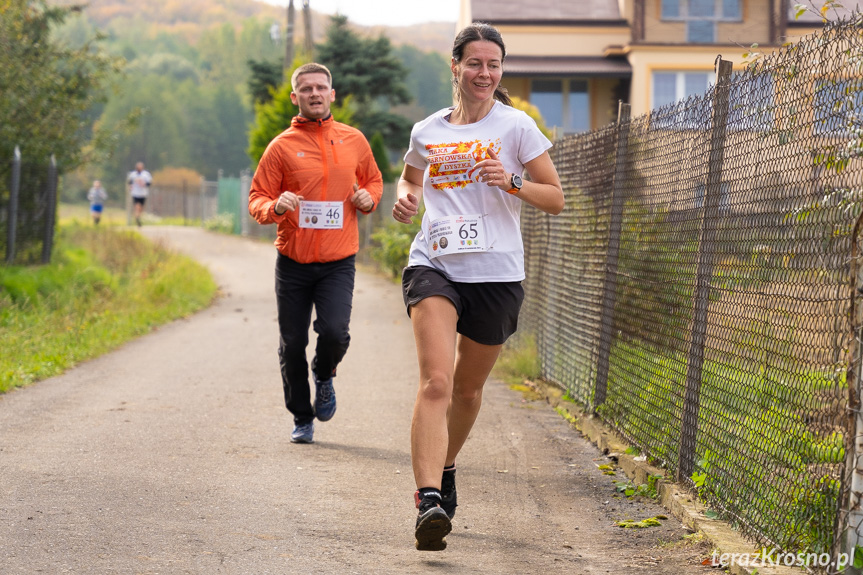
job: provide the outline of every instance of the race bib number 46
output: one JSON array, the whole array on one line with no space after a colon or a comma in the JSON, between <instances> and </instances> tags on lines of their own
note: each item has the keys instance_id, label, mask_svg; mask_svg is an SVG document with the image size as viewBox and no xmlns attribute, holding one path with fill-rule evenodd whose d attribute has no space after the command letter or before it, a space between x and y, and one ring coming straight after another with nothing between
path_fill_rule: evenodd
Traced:
<instances>
[{"instance_id":1,"label":"race bib number 46","mask_svg":"<svg viewBox=\"0 0 863 575\"><path fill-rule=\"evenodd\" d=\"M456 215L439 218L431 222L428 237L428 249L429 257L433 258L443 255L474 252L484 252L487 248L487 244L484 227L481 215Z\"/></svg>"},{"instance_id":2,"label":"race bib number 46","mask_svg":"<svg viewBox=\"0 0 863 575\"><path fill-rule=\"evenodd\" d=\"M324 229L342 229L343 225L344 206L342 202L306 201L301 201L299 211L299 225L301 228Z\"/></svg>"}]
</instances>

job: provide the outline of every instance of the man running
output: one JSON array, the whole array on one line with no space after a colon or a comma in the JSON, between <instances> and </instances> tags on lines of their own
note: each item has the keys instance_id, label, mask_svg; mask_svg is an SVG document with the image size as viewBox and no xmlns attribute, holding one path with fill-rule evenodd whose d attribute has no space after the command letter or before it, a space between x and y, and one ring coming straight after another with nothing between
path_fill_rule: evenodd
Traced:
<instances>
[{"instance_id":1,"label":"man running","mask_svg":"<svg viewBox=\"0 0 863 575\"><path fill-rule=\"evenodd\" d=\"M295 426L290 439L295 443L313 443L314 420L327 421L333 417L337 406L332 379L350 344L349 328L355 273L355 255L359 248L357 213L370 214L376 207L383 192L383 182L369 145L363 134L353 127L334 121L330 108L335 97L330 70L320 64L310 63L300 67L293 73L291 100L300 109L290 126L268 145L253 178L249 200L249 213L261 224L278 224L276 245L278 251L275 273L280 342L279 356L286 407L293 416ZM311 368L316 387L314 406L311 401L308 364L306 354L309 328L313 307L316 315L314 324L317 340Z\"/></svg>"}]
</instances>

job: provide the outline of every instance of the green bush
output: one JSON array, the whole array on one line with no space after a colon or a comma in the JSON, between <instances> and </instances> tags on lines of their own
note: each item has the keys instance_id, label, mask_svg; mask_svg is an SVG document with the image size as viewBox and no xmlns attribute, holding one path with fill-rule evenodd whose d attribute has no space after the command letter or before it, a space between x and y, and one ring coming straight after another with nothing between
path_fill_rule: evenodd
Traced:
<instances>
[{"instance_id":1,"label":"green bush","mask_svg":"<svg viewBox=\"0 0 863 575\"><path fill-rule=\"evenodd\" d=\"M372 241L371 256L377 262L386 270L390 272L394 278L399 276L403 268L407 265L409 252L412 241L421 228L422 215L424 211L421 207L420 213L414 219L413 223L407 225L392 221L383 227L374 232L371 237Z\"/></svg>"},{"instance_id":2,"label":"green bush","mask_svg":"<svg viewBox=\"0 0 863 575\"><path fill-rule=\"evenodd\" d=\"M37 267L0 266L0 374L0 393L58 374L79 362L100 355L157 326L187 315L209 305L218 288L205 268L186 257L149 242L136 233L71 225L60 228L51 264Z\"/></svg>"},{"instance_id":3,"label":"green bush","mask_svg":"<svg viewBox=\"0 0 863 575\"><path fill-rule=\"evenodd\" d=\"M229 213L221 213L214 217L207 219L204 224L205 229L211 231L229 234L232 234L234 230L234 216Z\"/></svg>"}]
</instances>

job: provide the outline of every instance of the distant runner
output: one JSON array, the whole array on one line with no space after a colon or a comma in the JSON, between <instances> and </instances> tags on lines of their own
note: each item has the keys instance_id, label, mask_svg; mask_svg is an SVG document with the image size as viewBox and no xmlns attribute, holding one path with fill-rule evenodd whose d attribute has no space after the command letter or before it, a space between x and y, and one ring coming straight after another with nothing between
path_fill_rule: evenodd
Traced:
<instances>
[{"instance_id":1,"label":"distant runner","mask_svg":"<svg viewBox=\"0 0 863 575\"><path fill-rule=\"evenodd\" d=\"M103 211L104 203L108 198L107 192L105 190L102 186L100 180L94 180L93 185L89 191L88 190L87 198L90 203L90 210L93 221L95 225L99 224Z\"/></svg>"},{"instance_id":2,"label":"distant runner","mask_svg":"<svg viewBox=\"0 0 863 575\"><path fill-rule=\"evenodd\" d=\"M152 177L150 173L144 169L144 162L138 162L134 170L130 172L127 178L127 182L129 190L134 206L134 217L139 228L142 224L141 217L152 181Z\"/></svg>"}]
</instances>

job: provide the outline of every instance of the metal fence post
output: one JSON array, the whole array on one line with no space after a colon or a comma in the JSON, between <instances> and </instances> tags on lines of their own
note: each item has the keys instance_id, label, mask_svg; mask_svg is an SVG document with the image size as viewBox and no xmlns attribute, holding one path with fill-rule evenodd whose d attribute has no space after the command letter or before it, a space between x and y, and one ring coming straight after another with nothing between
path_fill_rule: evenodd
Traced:
<instances>
[{"instance_id":1,"label":"metal fence post","mask_svg":"<svg viewBox=\"0 0 863 575\"><path fill-rule=\"evenodd\" d=\"M8 264L12 264L15 258L16 252L17 226L21 176L21 152L17 145L14 151L11 179L10 193L8 214L7 237L7 247L6 260Z\"/></svg>"},{"instance_id":2,"label":"metal fence post","mask_svg":"<svg viewBox=\"0 0 863 575\"><path fill-rule=\"evenodd\" d=\"M200 183L200 195L201 217L201 228L205 227L206 215L206 181L204 176L201 176Z\"/></svg>"},{"instance_id":3,"label":"metal fence post","mask_svg":"<svg viewBox=\"0 0 863 575\"><path fill-rule=\"evenodd\" d=\"M251 185L251 177L248 170L242 170L240 177L241 216L242 227L241 225L241 232L243 236L248 236L250 233L250 217L248 208L248 204Z\"/></svg>"},{"instance_id":4,"label":"metal fence post","mask_svg":"<svg viewBox=\"0 0 863 575\"><path fill-rule=\"evenodd\" d=\"M127 226L132 226L133 208L134 210L131 194L129 178L128 173L125 177L123 186L125 199L125 210L127 218Z\"/></svg>"},{"instance_id":5,"label":"metal fence post","mask_svg":"<svg viewBox=\"0 0 863 575\"><path fill-rule=\"evenodd\" d=\"M606 270L603 291L600 326L600 336L593 409L603 404L606 400L610 352L613 338L614 310L616 299L618 261L623 214L626 158L630 125L630 105L621 101L619 105L615 170L612 197L612 205L609 228L609 237L606 261Z\"/></svg>"},{"instance_id":6,"label":"metal fence post","mask_svg":"<svg viewBox=\"0 0 863 575\"><path fill-rule=\"evenodd\" d=\"M860 236L863 213L858 218L853 230L851 267L854 289L851 295L849 315L854 336L850 343L848 368L846 378L848 384L847 429L844 445L846 451L845 456L844 498L841 502L843 508L847 510L847 516L843 517L841 512L837 518L836 533L833 556L836 561L841 552L849 553L853 558L857 547L863 544L861 540L863 525L863 471L861 459L863 452L863 411L861 411L861 399L863 399L863 304L863 265L861 267ZM854 574L860 573L860 569L853 568L853 560L847 572Z\"/></svg>"},{"instance_id":7,"label":"metal fence post","mask_svg":"<svg viewBox=\"0 0 863 575\"><path fill-rule=\"evenodd\" d=\"M184 177L182 181L183 212L184 226L188 225L188 220L190 219L188 201L188 196L187 183Z\"/></svg>"},{"instance_id":8,"label":"metal fence post","mask_svg":"<svg viewBox=\"0 0 863 575\"><path fill-rule=\"evenodd\" d=\"M729 103L730 81L733 64L718 57L716 69L716 82L713 99L711 133L708 173L697 256L696 283L693 294L693 310L689 353L682 415L677 477L678 481L687 481L694 470L700 394L706 337L709 300L716 232L716 221L721 200L721 180Z\"/></svg>"},{"instance_id":9,"label":"metal fence post","mask_svg":"<svg viewBox=\"0 0 863 575\"><path fill-rule=\"evenodd\" d=\"M45 228L43 238L41 262L44 264L50 263L53 244L55 223L56 221L57 199L58 175L56 159L52 153L48 169L46 201L46 209Z\"/></svg>"}]
</instances>

